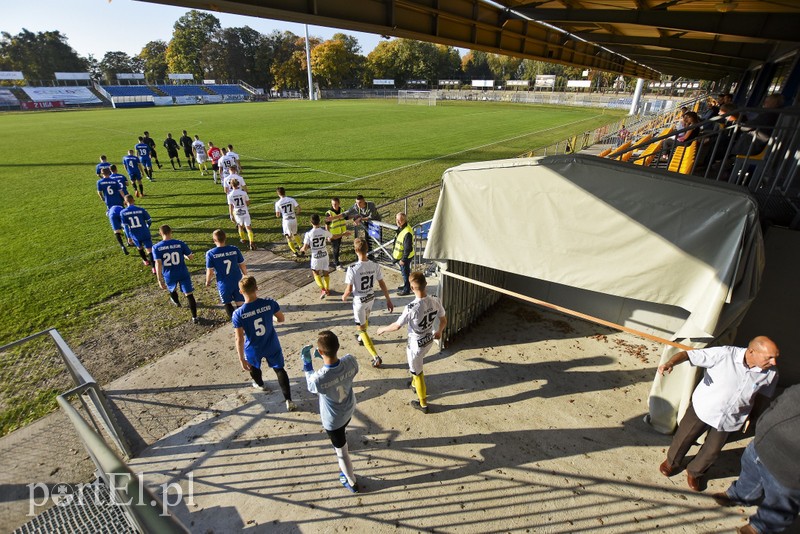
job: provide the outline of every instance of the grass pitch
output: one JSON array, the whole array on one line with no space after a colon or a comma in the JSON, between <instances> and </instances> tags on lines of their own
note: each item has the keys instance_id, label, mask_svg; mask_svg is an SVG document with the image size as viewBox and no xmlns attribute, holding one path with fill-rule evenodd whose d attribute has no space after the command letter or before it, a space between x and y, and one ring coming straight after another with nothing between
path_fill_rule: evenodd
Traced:
<instances>
[{"instance_id":1,"label":"grass pitch","mask_svg":"<svg viewBox=\"0 0 800 534\"><path fill-rule=\"evenodd\" d=\"M3 229L3 260L0 264L0 345L52 326L66 332L80 327L96 303L154 282L154 276L143 267L135 251L124 257L112 235L103 204L96 195L95 165L102 153L121 168L121 158L145 129L156 139L163 169L155 171L156 183L144 181L146 197L138 202L152 214L154 227L167 223L175 228L175 237L186 241L197 253L191 268L203 268L203 254L211 245L210 232L219 227L231 230L223 193L210 179L186 168L173 171L161 143L169 131L178 139L183 129L221 147L231 142L241 157L252 200L251 210L258 244L280 240L278 220L274 216L275 187L283 185L298 200L305 214L327 209L330 196L339 195L347 208L359 192L379 204L437 182L445 168L465 162L511 157L615 120L622 114L606 110L489 103L450 103L434 107L402 106L393 101L280 102L72 112L10 113L0 115L0 144L8 151L1 166L0 222ZM303 215L300 228L309 226Z\"/></svg>"}]
</instances>

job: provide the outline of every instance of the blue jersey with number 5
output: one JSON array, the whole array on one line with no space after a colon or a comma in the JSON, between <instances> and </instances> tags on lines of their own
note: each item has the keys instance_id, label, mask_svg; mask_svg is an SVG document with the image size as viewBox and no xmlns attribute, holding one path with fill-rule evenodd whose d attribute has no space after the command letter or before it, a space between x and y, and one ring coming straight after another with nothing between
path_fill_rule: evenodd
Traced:
<instances>
[{"instance_id":1,"label":"blue jersey with number 5","mask_svg":"<svg viewBox=\"0 0 800 534\"><path fill-rule=\"evenodd\" d=\"M245 345L244 350L246 359L250 362L266 357L282 353L278 337L273 325L273 315L281 309L278 303L271 299L258 298L254 301L244 304L233 313L232 320L234 328L243 328L245 336Z\"/></svg>"},{"instance_id":2,"label":"blue jersey with number 5","mask_svg":"<svg viewBox=\"0 0 800 534\"><path fill-rule=\"evenodd\" d=\"M164 279L168 285L190 278L190 274L186 265L184 257L193 253L185 242L175 239L168 239L155 244L152 249L152 254L155 261L161 260Z\"/></svg>"}]
</instances>

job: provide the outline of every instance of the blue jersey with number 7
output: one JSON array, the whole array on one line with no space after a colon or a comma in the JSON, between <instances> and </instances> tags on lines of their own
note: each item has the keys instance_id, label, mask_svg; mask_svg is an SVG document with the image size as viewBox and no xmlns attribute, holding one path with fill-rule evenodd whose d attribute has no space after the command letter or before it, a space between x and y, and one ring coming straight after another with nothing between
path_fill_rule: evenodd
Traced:
<instances>
[{"instance_id":1,"label":"blue jersey with number 7","mask_svg":"<svg viewBox=\"0 0 800 534\"><path fill-rule=\"evenodd\" d=\"M245 336L245 345L244 350L246 359L251 363L263 357L268 357L282 353L278 337L273 325L273 317L276 312L280 311L280 307L276 301L271 299L258 298L252 302L247 302L233 313L232 320L234 328L243 328Z\"/></svg>"},{"instance_id":2,"label":"blue jersey with number 7","mask_svg":"<svg viewBox=\"0 0 800 534\"><path fill-rule=\"evenodd\" d=\"M240 249L232 245L219 246L209 250L206 254L206 268L214 268L218 288L220 292L235 291L238 289L238 283L242 278L242 273L239 265L245 262Z\"/></svg>"}]
</instances>

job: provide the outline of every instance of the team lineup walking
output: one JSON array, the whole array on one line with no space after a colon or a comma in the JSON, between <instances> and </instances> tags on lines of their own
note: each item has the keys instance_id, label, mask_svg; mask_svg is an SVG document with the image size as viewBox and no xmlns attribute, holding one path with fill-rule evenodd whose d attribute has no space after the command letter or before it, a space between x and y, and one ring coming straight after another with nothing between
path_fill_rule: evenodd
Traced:
<instances>
[{"instance_id":1,"label":"team lineup walking","mask_svg":"<svg viewBox=\"0 0 800 534\"><path fill-rule=\"evenodd\" d=\"M211 160L211 181L224 192L224 214L231 221L233 233L220 228L212 231L205 254L204 286L209 287L215 280L220 302L234 331L232 347L242 371L248 372L254 389L268 391L261 365L265 361L274 372L288 411L295 411L283 352L275 326L287 320L280 304L267 296L259 296L255 278L249 275L244 253L229 237L238 235L240 244L252 251L258 249L250 189L243 176L241 160L231 144L219 149L213 142L204 143L199 136L184 131L177 142L169 132L163 143L173 169L162 178L153 140L146 131L121 159L128 177L115 173L116 168L104 154L96 168L98 197L103 201L118 246L128 256L130 247L137 250L144 266L154 274L159 288L167 293L166 301L179 308L188 307L193 324L202 324L190 271L195 254L188 244L172 236L177 230L168 224L169 216L157 221L136 201L149 202L141 180L168 182L174 172L192 171L198 179L208 179L207 161ZM373 368L380 368L383 362L368 331L369 320L376 298L376 285L381 291L389 314L395 310L379 263L373 260L368 229L370 220L381 220L376 205L357 194L352 208L343 211L339 196L330 197L330 209L307 216L307 227L299 218L306 213L284 187L277 187L274 211L289 250L300 263L307 260L322 300L333 294L331 272L345 268L341 302L351 300L356 342L365 348ZM356 355L338 355L339 341L334 333L326 330L319 333L315 354L325 362L323 368L314 372L310 354L311 345L304 347L301 358L310 393L319 395L322 424L332 441L339 466L339 482L353 494L359 491L344 432L356 405L353 381L359 368ZM393 247L394 264L399 262L405 283L396 291L400 297L414 292L416 298L393 325L378 330L378 334L409 324L408 366L417 398L410 405L427 414L428 408L422 361L435 339L439 339L447 322L444 310L436 298L425 295L426 278L420 273L411 273L412 249L406 214L397 213L399 245ZM348 223L362 236L350 241L357 260L347 267L342 258L345 239L353 235ZM161 240L154 243L151 227L155 225ZM181 148L187 165L181 163Z\"/></svg>"}]
</instances>

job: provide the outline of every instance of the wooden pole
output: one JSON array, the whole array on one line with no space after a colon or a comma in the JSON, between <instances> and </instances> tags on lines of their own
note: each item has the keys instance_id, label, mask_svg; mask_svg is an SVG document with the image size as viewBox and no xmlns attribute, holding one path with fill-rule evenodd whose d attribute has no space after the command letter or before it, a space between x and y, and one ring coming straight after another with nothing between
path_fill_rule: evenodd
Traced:
<instances>
[{"instance_id":1,"label":"wooden pole","mask_svg":"<svg viewBox=\"0 0 800 534\"><path fill-rule=\"evenodd\" d=\"M694 347L692 347L678 343L650 334L592 316L515 292L496 286L447 271L440 271L440 274L472 284L496 291L501 293L536 305L554 310L565 314L632 334L636 336L684 350L694 350Z\"/></svg>"}]
</instances>

